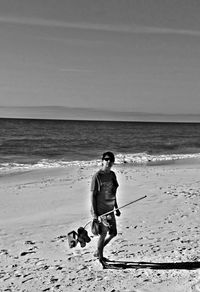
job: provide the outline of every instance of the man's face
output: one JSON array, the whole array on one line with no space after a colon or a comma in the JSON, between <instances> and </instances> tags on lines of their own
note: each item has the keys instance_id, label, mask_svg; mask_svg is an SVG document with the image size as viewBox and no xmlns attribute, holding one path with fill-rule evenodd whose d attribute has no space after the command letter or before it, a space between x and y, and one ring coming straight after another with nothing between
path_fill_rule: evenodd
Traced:
<instances>
[{"instance_id":1,"label":"man's face","mask_svg":"<svg viewBox=\"0 0 200 292\"><path fill-rule=\"evenodd\" d=\"M114 163L112 159L108 156L106 156L105 158L104 156L103 162L103 166L106 168L111 168Z\"/></svg>"}]
</instances>

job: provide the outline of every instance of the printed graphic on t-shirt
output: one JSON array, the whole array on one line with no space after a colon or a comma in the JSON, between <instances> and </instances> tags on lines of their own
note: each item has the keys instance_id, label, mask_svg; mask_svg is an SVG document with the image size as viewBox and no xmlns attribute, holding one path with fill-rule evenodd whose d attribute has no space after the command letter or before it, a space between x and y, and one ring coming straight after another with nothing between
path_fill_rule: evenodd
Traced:
<instances>
[{"instance_id":1,"label":"printed graphic on t-shirt","mask_svg":"<svg viewBox=\"0 0 200 292\"><path fill-rule=\"evenodd\" d=\"M101 193L104 193L105 199L107 201L111 201L115 200L115 193L113 193L113 185L112 181L107 181L109 182L103 182L102 184Z\"/></svg>"}]
</instances>

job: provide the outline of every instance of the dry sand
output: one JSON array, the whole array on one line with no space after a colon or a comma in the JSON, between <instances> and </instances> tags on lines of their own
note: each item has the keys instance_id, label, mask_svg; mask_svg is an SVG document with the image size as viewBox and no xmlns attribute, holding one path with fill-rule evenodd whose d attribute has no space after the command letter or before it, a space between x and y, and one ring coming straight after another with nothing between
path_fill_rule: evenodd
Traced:
<instances>
[{"instance_id":1,"label":"dry sand","mask_svg":"<svg viewBox=\"0 0 200 292\"><path fill-rule=\"evenodd\" d=\"M86 224L90 219L90 185L91 177L98 167L74 167L46 170L40 170L9 175L0 177L0 291L65 291L107 291L112 292L120 291L185 292L195 292L200 291L200 221L199 217L200 177L200 163L176 164L171 165L143 166L139 167L125 165L113 167L120 184L118 192L118 204L122 205L147 194L147 198L121 210L121 217L117 218L118 226L118 236L105 249L105 256L116 261L123 260L135 262L146 262L150 264L145 267L122 269L103 269L101 264L94 258L93 254L96 248L97 237L92 236L89 224L87 229L92 241L84 248L78 247L70 249L68 245L67 236L68 232ZM159 269L158 263L163 263L163 269ZM150 267L153 262L155 268ZM191 268L195 262L195 269ZM182 262L186 263L183 269Z\"/></svg>"}]
</instances>

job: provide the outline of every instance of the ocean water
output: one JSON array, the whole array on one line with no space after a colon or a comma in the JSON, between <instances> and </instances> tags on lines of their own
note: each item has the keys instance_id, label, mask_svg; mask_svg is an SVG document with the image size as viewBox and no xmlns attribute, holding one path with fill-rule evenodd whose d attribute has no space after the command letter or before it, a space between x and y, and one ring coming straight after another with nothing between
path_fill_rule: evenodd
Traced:
<instances>
[{"instance_id":1,"label":"ocean water","mask_svg":"<svg viewBox=\"0 0 200 292\"><path fill-rule=\"evenodd\" d=\"M65 167L69 165L94 165L99 163L101 158L102 153L109 150L114 152L116 156L116 164L122 164L126 163L138 165L148 164L152 162L164 163L168 161L181 160L189 158L196 158L200 159L200 124L196 123L180 123L122 122L100 121L77 121L55 120L5 119L0 119L0 173L5 173L29 169L57 167Z\"/></svg>"}]
</instances>

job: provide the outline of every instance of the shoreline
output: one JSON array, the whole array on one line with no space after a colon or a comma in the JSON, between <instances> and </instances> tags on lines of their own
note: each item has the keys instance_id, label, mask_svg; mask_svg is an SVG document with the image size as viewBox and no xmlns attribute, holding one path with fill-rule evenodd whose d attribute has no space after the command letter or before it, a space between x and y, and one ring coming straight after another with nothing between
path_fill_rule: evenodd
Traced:
<instances>
[{"instance_id":1,"label":"shoreline","mask_svg":"<svg viewBox=\"0 0 200 292\"><path fill-rule=\"evenodd\" d=\"M7 175L10 176L21 173L32 171L42 171L58 169L66 169L66 170L70 167L78 167L83 168L94 167L101 167L101 159L83 160L75 160L53 159L38 159L30 161L29 159L26 159L26 162L21 162L13 160L13 156L11 162L1 160L0 167L0 179ZM140 153L120 153L116 154L116 158L115 165L123 167L123 165L129 165L129 167L147 166L175 164L196 164L200 163L200 153L172 153L148 154L148 152L142 152Z\"/></svg>"},{"instance_id":2,"label":"shoreline","mask_svg":"<svg viewBox=\"0 0 200 292\"><path fill-rule=\"evenodd\" d=\"M92 176L99 168L99 166L76 167L72 167L30 171L10 176L1 177L0 196L0 260L0 285L4 290L10 287L11 291L21 291L34 292L54 289L60 291L109 291L113 289L117 291L164 292L194 292L193 287L198 287L200 279L200 269L191 270L167 269L161 270L148 268L140 269L110 270L103 270L101 264L93 256L96 246L97 237L92 236L89 225L87 229L92 241L83 248L79 246L73 249L68 248L67 233L84 225L91 219L90 210L90 184ZM142 196L147 195L145 199L121 210L122 214L117 220L118 230L118 235L109 246L105 248L105 256L112 259L138 262L159 263L200 262L199 240L199 228L200 222L199 215L199 174L200 164L191 162L182 164L183 163L150 166L116 165L113 168L117 176L120 186L118 192L118 205L121 206Z\"/></svg>"}]
</instances>

